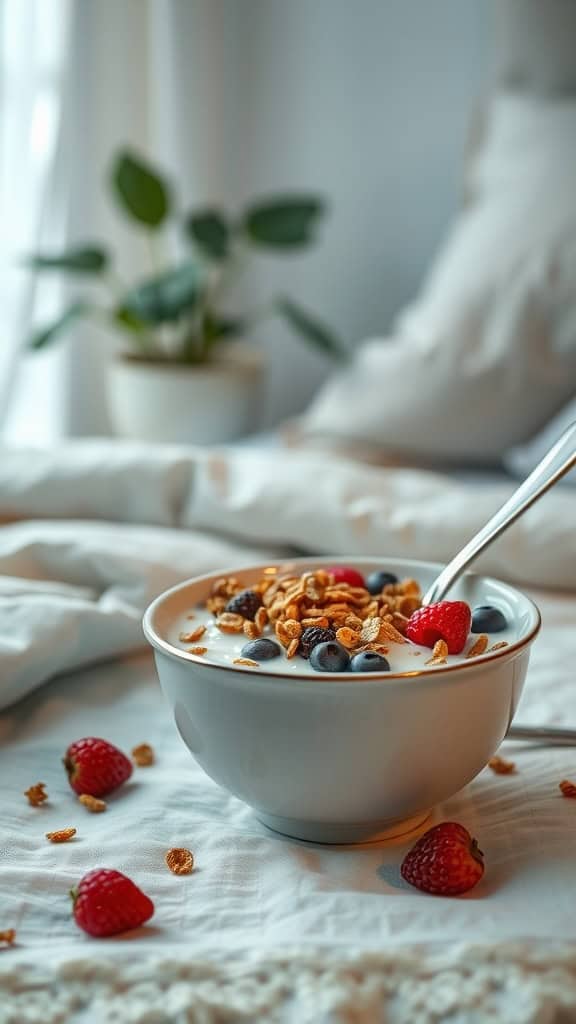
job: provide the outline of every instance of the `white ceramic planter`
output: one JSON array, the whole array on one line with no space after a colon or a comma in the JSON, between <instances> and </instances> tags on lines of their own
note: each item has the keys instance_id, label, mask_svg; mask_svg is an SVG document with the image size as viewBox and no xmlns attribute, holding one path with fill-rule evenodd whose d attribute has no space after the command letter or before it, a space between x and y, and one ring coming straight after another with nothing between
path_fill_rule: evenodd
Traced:
<instances>
[{"instance_id":1,"label":"white ceramic planter","mask_svg":"<svg viewBox=\"0 0 576 1024\"><path fill-rule=\"evenodd\" d=\"M232 343L223 347L211 364L196 367L119 357L109 368L108 397L111 420L117 434L123 438L173 443L208 444L230 441L258 429L266 358L262 353L245 345Z\"/></svg>"}]
</instances>

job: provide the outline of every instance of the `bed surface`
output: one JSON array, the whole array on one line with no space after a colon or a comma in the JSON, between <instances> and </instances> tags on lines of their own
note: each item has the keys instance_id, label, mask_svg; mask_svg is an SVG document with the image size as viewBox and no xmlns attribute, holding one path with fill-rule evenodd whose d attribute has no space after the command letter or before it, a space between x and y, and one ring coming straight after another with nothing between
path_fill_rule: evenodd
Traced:
<instances>
[{"instance_id":1,"label":"bed surface","mask_svg":"<svg viewBox=\"0 0 576 1024\"><path fill-rule=\"evenodd\" d=\"M408 888L399 876L399 863L414 839L355 847L321 847L281 837L258 824L251 811L208 779L183 747L159 688L151 657L138 647L127 594L134 606L171 581L172 568L186 569L185 549L214 563L236 552L237 563L254 556L254 538L189 534L161 524L133 527L94 518L88 520L30 519L23 505L30 499L30 483L20 488L19 509L12 496L11 524L0 530L0 609L38 609L36 644L24 651L26 633L2 631L4 684L21 688L21 699L7 704L0 718L0 768L3 833L0 866L0 927L17 929L17 945L0 953L0 1020L17 1021L25 1005L29 1020L112 1020L114 1007L129 1020L167 1019L227 1020L342 1021L353 1003L357 1021L388 1020L437 1020L438 1006L456 1007L459 1021L485 1019L535 1021L543 1007L565 1006L576 1014L576 927L573 904L576 851L576 801L563 798L557 785L564 778L576 779L576 750L507 743L500 753L516 761L517 772L506 777L485 769L472 784L436 811L430 821L459 820L477 837L488 863L485 878L467 898L437 899ZM563 589L528 585L544 616L516 721L575 725L576 595ZM126 937L97 942L77 930L71 918L67 893L86 870L99 865L126 871L153 898L157 910L148 927ZM59 759L75 737L101 734L127 751L140 742L151 742L158 758L152 767L136 769L131 781L111 799L106 814L90 815L74 801ZM164 853L172 846L185 846L194 851L197 868L190 877L174 877L164 866ZM109 609L125 608L126 621L107 649L103 641ZM29 808L22 791L41 779L51 798L43 808ZM154 556L135 565L133 551L144 542L140 530L155 530ZM46 842L45 832L69 826L79 829L75 841L58 847ZM85 666L78 651L87 634L102 633ZM46 515L46 500L38 498L39 474L34 479L36 507ZM65 567L50 584L49 564ZM53 667L44 680L42 648ZM294 543L285 517L284 541ZM185 1009L205 1015L178 1017Z\"/></svg>"}]
</instances>

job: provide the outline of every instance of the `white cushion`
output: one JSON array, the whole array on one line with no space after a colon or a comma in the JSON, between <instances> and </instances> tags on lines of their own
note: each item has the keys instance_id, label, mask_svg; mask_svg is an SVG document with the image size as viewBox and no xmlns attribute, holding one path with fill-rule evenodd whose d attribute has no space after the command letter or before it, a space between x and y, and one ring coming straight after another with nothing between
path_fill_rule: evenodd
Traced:
<instances>
[{"instance_id":1,"label":"white cushion","mask_svg":"<svg viewBox=\"0 0 576 1024\"><path fill-rule=\"evenodd\" d=\"M391 337L369 341L361 348L352 364L327 383L306 415L303 425L306 435L366 442L391 455L494 463L505 449L532 437L576 391L576 100L544 100L505 92L492 102L487 137L470 171L471 200L449 234L415 303L400 315Z\"/></svg>"},{"instance_id":2,"label":"white cushion","mask_svg":"<svg viewBox=\"0 0 576 1024\"><path fill-rule=\"evenodd\" d=\"M576 421L576 399L574 399L557 414L549 424L526 444L514 448L506 454L504 462L507 470L518 477L524 478L533 470L564 431ZM558 483L576 486L576 467L563 477Z\"/></svg>"}]
</instances>

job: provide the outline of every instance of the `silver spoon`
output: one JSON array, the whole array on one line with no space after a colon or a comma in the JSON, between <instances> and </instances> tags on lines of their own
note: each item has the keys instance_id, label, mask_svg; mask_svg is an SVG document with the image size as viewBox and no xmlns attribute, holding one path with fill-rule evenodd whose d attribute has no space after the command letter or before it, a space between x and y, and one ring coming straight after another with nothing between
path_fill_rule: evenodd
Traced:
<instances>
[{"instance_id":1,"label":"silver spoon","mask_svg":"<svg viewBox=\"0 0 576 1024\"><path fill-rule=\"evenodd\" d=\"M445 567L424 595L423 604L427 605L442 600L456 581L475 559L553 485L576 464L576 422L568 427L532 472L488 522ZM511 726L505 738L515 740L534 740L555 745L576 745L576 728L523 726L519 724Z\"/></svg>"},{"instance_id":2,"label":"silver spoon","mask_svg":"<svg viewBox=\"0 0 576 1024\"><path fill-rule=\"evenodd\" d=\"M475 559L550 488L576 464L576 422L573 422L564 432L532 472L497 512L456 555L441 572L425 593L422 603L426 605L440 601Z\"/></svg>"}]
</instances>

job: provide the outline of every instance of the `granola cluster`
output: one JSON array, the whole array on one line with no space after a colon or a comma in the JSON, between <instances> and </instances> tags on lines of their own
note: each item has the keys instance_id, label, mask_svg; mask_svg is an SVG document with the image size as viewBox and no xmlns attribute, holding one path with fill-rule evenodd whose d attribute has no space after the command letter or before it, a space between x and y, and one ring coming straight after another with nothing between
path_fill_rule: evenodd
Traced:
<instances>
[{"instance_id":1,"label":"granola cluster","mask_svg":"<svg viewBox=\"0 0 576 1024\"><path fill-rule=\"evenodd\" d=\"M307 656L301 642L304 632L309 628L332 629L336 639L351 655L365 651L374 651L381 654L388 653L390 643L406 643L404 632L410 616L421 604L421 591L418 582L412 579L385 585L377 596L369 593L366 588L336 581L330 572L320 569L297 575L264 574L258 582L250 586L250 591L258 596L260 604L252 619L227 610L235 597L245 590L244 584L233 576L215 581L205 607L215 616L217 627L225 634L244 634L249 640L258 639L268 627L284 649L287 659L299 654ZM180 639L186 642L190 634L182 634Z\"/></svg>"}]
</instances>

